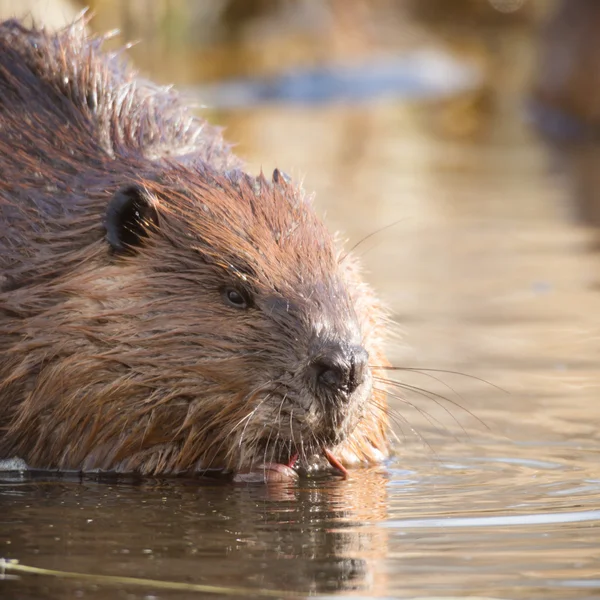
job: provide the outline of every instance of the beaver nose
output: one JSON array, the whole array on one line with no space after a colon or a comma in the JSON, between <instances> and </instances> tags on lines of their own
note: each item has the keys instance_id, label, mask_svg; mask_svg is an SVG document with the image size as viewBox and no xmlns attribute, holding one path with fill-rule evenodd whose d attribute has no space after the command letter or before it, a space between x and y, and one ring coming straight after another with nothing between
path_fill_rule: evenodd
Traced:
<instances>
[{"instance_id":1,"label":"beaver nose","mask_svg":"<svg viewBox=\"0 0 600 600\"><path fill-rule=\"evenodd\" d=\"M325 390L329 392L337 393L342 392L348 395L352 394L361 384L365 379L368 363L368 352L360 346L336 346L328 349L312 362L311 367L317 389Z\"/></svg>"}]
</instances>

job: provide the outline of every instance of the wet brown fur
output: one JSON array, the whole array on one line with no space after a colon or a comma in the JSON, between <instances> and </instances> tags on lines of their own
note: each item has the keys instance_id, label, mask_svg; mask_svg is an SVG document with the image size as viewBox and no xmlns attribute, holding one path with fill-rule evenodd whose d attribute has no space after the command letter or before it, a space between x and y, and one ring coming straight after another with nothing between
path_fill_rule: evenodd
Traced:
<instances>
[{"instance_id":1,"label":"wet brown fur","mask_svg":"<svg viewBox=\"0 0 600 600\"><path fill-rule=\"evenodd\" d=\"M217 130L192 114L171 91L141 80L115 55L101 52L102 38L87 37L83 20L56 35L29 29L14 21L0 23L0 458L18 456L35 468L109 469L159 475L218 466L236 470L278 457L285 446L298 448L307 460L323 442L329 444L344 463L373 462L387 456L385 391L376 389L365 402L324 414L307 403L300 376L310 332L318 337L332 331L360 338L374 366L385 365L382 343L386 320L378 302L361 279L356 261L340 252L300 189L280 178L277 182L247 176ZM150 226L147 241L134 253L114 254L107 245L103 223L107 204L118 189L134 182L155 200L159 216L158 231ZM219 290L230 281L252 286L261 308L244 312L224 305Z\"/></svg>"}]
</instances>

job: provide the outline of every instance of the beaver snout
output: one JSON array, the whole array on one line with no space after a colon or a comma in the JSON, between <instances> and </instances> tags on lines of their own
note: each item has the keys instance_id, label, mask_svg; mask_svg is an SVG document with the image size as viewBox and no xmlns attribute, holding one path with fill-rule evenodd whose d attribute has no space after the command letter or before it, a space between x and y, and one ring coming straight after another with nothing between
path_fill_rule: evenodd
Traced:
<instances>
[{"instance_id":1,"label":"beaver snout","mask_svg":"<svg viewBox=\"0 0 600 600\"><path fill-rule=\"evenodd\" d=\"M361 346L355 346L343 344L334 344L322 349L316 357L310 362L309 371L317 394L331 396L345 400L349 399L352 393L365 381L368 370L368 352Z\"/></svg>"}]
</instances>

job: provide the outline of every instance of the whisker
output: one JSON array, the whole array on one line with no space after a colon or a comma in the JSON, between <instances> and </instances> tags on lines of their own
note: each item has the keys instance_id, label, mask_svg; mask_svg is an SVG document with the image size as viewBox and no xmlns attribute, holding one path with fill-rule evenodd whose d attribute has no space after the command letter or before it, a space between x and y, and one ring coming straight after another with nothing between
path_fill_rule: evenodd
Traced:
<instances>
[{"instance_id":1,"label":"whisker","mask_svg":"<svg viewBox=\"0 0 600 600\"><path fill-rule=\"evenodd\" d=\"M267 452L265 450L265 458L264 469L266 469L266 465L268 464L272 464L274 461L275 457L275 453L277 449L277 442L279 441L280 437L280 432L278 429L277 434L277 435L272 445L272 448L269 462L267 464L266 459Z\"/></svg>"},{"instance_id":2,"label":"whisker","mask_svg":"<svg viewBox=\"0 0 600 600\"><path fill-rule=\"evenodd\" d=\"M311 435L314 440L315 444L315 448L317 449L321 448L321 444L315 432L311 428L311 432L310 430Z\"/></svg>"},{"instance_id":3,"label":"whisker","mask_svg":"<svg viewBox=\"0 0 600 600\"><path fill-rule=\"evenodd\" d=\"M446 387L450 391L455 394L460 401L464 402L464 398L451 386L446 382L439 377L426 372L418 372L419 374L434 380ZM412 372L417 372L416 370Z\"/></svg>"},{"instance_id":4,"label":"whisker","mask_svg":"<svg viewBox=\"0 0 600 600\"><path fill-rule=\"evenodd\" d=\"M411 402L405 398L388 390L388 394L392 397L400 401L406 405L410 407L417 412L427 420L430 424L438 433L442 433L445 429L443 423L423 409ZM372 403L373 406L377 406L380 408L384 408L376 403Z\"/></svg>"},{"instance_id":5,"label":"whisker","mask_svg":"<svg viewBox=\"0 0 600 600\"><path fill-rule=\"evenodd\" d=\"M290 425L291 439L289 442L289 448L290 460L296 445L293 426L293 408L291 409L290 418Z\"/></svg>"},{"instance_id":6,"label":"whisker","mask_svg":"<svg viewBox=\"0 0 600 600\"><path fill-rule=\"evenodd\" d=\"M450 398L441 394L421 388L420 387L394 380L374 376L373 379L385 385L391 385L403 389L417 393L431 400L449 415L456 424L466 433L464 427L455 416L440 400L442 400L461 410L474 419L484 427L489 430L489 426L478 417L471 411Z\"/></svg>"},{"instance_id":7,"label":"whisker","mask_svg":"<svg viewBox=\"0 0 600 600\"><path fill-rule=\"evenodd\" d=\"M273 397L273 395L277 389L277 388L282 387L283 383L279 383L259 404L252 412L251 415L254 415L260 406L267 400ZM241 447L244 438L245 432L247 427L251 420L248 420L245 425L240 438L239 447ZM287 394L282 397L280 406L280 410L287 396ZM271 435L271 431L265 449L265 460L266 458L266 450L268 446ZM254 451L252 454L254 458ZM258 444L258 441L255 443Z\"/></svg>"},{"instance_id":8,"label":"whisker","mask_svg":"<svg viewBox=\"0 0 600 600\"><path fill-rule=\"evenodd\" d=\"M265 445L263 456L263 471L266 477L266 457L270 442L273 431L272 428L269 433L269 436ZM254 453L253 455L251 467L251 469L254 464Z\"/></svg>"},{"instance_id":9,"label":"whisker","mask_svg":"<svg viewBox=\"0 0 600 600\"><path fill-rule=\"evenodd\" d=\"M421 433L412 426L406 417L400 413L395 411L390 411L388 406L382 406L377 403L372 403L372 406L384 414L384 416L392 420L402 431L405 440L407 438L403 428L403 424L406 425L413 435L415 435L420 442L429 449L430 452L436 456L438 455L433 448ZM441 431L434 424L433 426L437 431ZM395 436L398 442L401 443L399 439ZM428 417L424 415L426 419Z\"/></svg>"},{"instance_id":10,"label":"whisker","mask_svg":"<svg viewBox=\"0 0 600 600\"><path fill-rule=\"evenodd\" d=\"M240 438L238 444L238 448L241 447L244 437L247 428L252 418L258 410L266 401L272 397L272 393L266 396L249 414L244 417L230 430L229 435L232 435L239 426L245 421L247 421L241 433Z\"/></svg>"},{"instance_id":11,"label":"whisker","mask_svg":"<svg viewBox=\"0 0 600 600\"><path fill-rule=\"evenodd\" d=\"M281 411L287 397L287 392L282 398L282 399L279 406L277 418L277 425L279 425L281 421Z\"/></svg>"},{"instance_id":12,"label":"whisker","mask_svg":"<svg viewBox=\"0 0 600 600\"><path fill-rule=\"evenodd\" d=\"M275 439L273 450L272 457L271 461L273 459L274 453L276 449L276 444L280 437L281 427L280 428L281 422L281 412L286 399L287 399L287 394L285 394L282 398L279 406L276 423L277 427L277 432L278 430L276 441Z\"/></svg>"},{"instance_id":13,"label":"whisker","mask_svg":"<svg viewBox=\"0 0 600 600\"><path fill-rule=\"evenodd\" d=\"M370 366L371 370L403 371L414 372L424 374L433 372L457 375L483 383L502 392L510 395L509 391L487 380L474 375L452 370L433 368L411 367L383 366Z\"/></svg>"},{"instance_id":14,"label":"whisker","mask_svg":"<svg viewBox=\"0 0 600 600\"><path fill-rule=\"evenodd\" d=\"M374 236L387 230L397 225L402 221L405 220L405 216L368 234L362 238L357 242L348 250L344 254L339 260L337 264L340 264L361 245L368 240Z\"/></svg>"},{"instance_id":15,"label":"whisker","mask_svg":"<svg viewBox=\"0 0 600 600\"><path fill-rule=\"evenodd\" d=\"M378 410L388 419L392 420L394 424L401 428L403 424L408 426L414 434L419 435L413 428L407 418L403 415L398 410L390 408L388 405L382 405L373 401L370 405ZM390 434L395 435L393 428L389 425ZM397 441L401 441L398 438ZM404 431L401 432L404 434Z\"/></svg>"}]
</instances>

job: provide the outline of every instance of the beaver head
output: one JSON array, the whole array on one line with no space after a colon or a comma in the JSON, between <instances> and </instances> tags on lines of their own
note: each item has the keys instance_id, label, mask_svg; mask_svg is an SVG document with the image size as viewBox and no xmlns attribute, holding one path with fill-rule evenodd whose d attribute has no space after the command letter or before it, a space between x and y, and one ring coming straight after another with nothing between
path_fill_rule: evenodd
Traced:
<instances>
[{"instance_id":1,"label":"beaver head","mask_svg":"<svg viewBox=\"0 0 600 600\"><path fill-rule=\"evenodd\" d=\"M367 407L372 389L368 350L332 239L303 196L275 170L273 186L263 178L255 180L237 173L226 177L180 169L160 177L160 183L141 182L118 190L109 203L106 220L107 239L113 251L112 278L103 273L95 282L119 298L119 308L109 329L119 336L119 359L127 363L123 400L147 406L165 407L172 419L177 413L181 450L176 461L178 469L198 460L205 467L215 462L239 469L262 463L288 463L298 454L304 457L341 443L353 430ZM135 395L128 389L131 384L141 389ZM155 446L152 434L143 443ZM122 331L124 317L129 325Z\"/></svg>"},{"instance_id":2,"label":"beaver head","mask_svg":"<svg viewBox=\"0 0 600 600\"><path fill-rule=\"evenodd\" d=\"M268 465L281 473L299 457L306 465L315 454L326 455L350 438L367 414L379 426L358 432L353 458L363 459L366 452L384 448L382 408L374 404L369 356L382 363L380 347L373 348L373 321L378 315L363 284L356 281L352 261L338 253L335 243L301 191L275 171L272 182L234 172L222 176L203 167L172 166L157 175L136 178L112 191L103 219L105 237L93 245L95 252L51 282L54 305L38 315L36 346L44 346L34 376L28 380L28 407L17 426L30 439L36 429L38 437L31 460L42 467L59 450L61 466L161 473L218 467L244 473Z\"/></svg>"}]
</instances>

